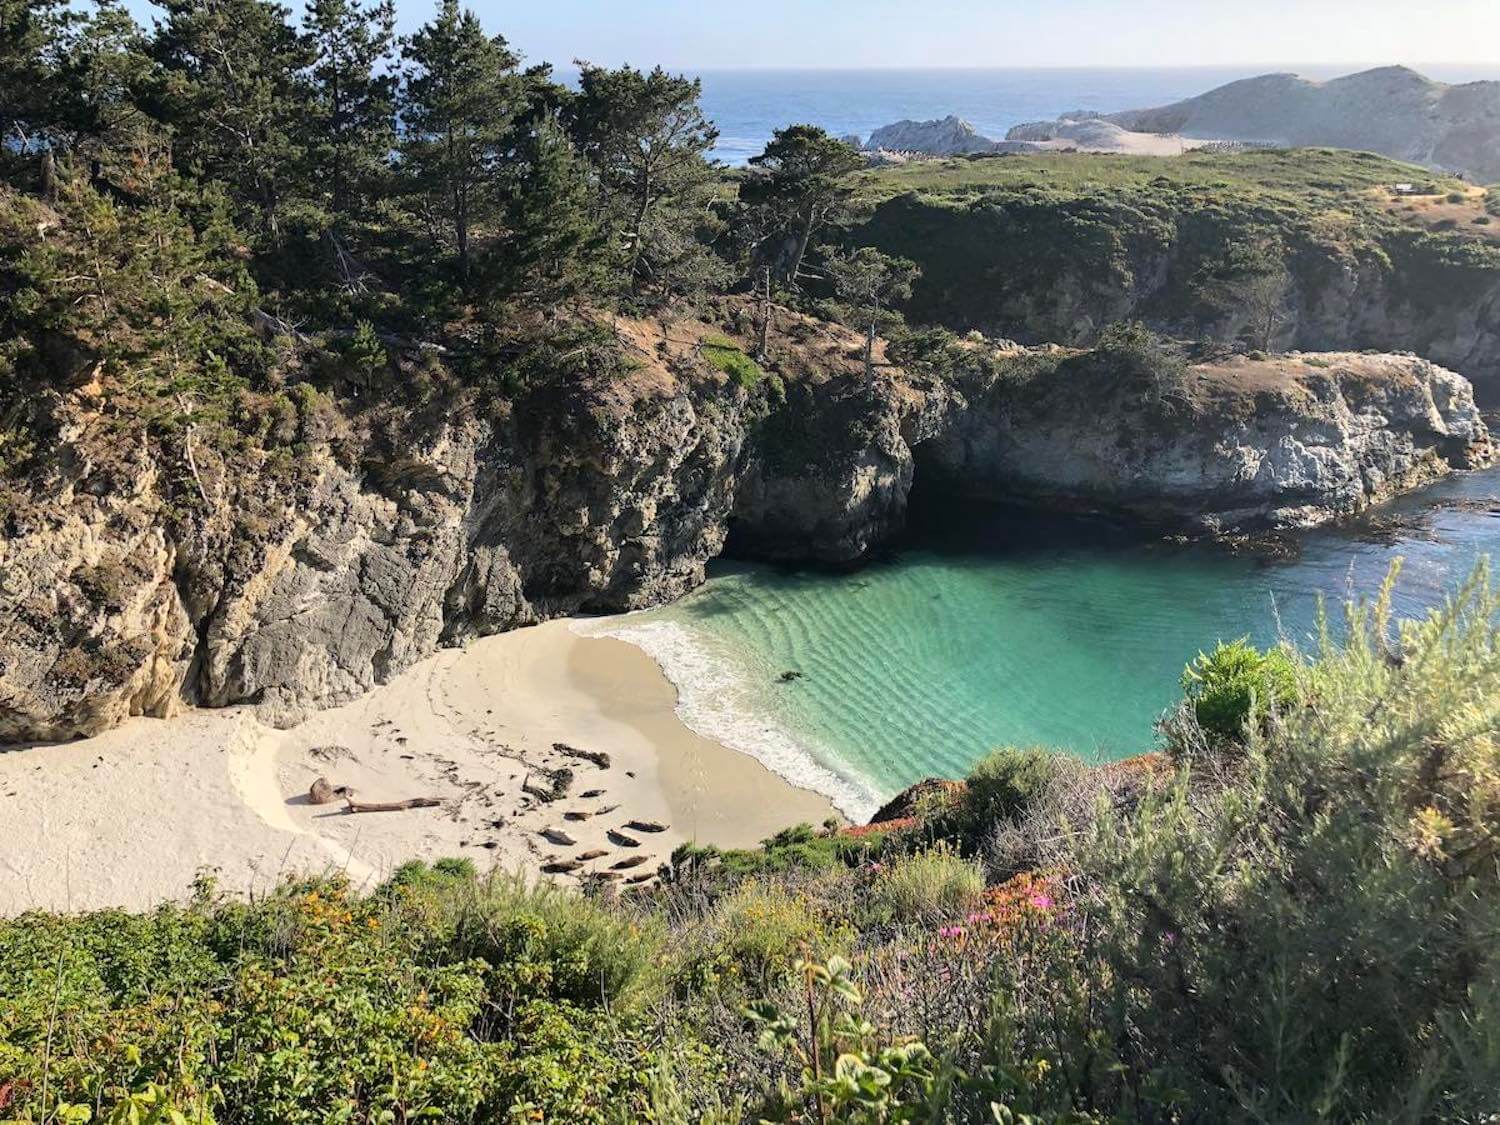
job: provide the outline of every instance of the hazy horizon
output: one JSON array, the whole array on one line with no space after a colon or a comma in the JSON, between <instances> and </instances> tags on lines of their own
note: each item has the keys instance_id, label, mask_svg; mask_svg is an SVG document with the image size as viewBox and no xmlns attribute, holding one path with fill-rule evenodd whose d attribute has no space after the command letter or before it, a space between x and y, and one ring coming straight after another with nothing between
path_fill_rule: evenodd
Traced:
<instances>
[{"instance_id":1,"label":"hazy horizon","mask_svg":"<svg viewBox=\"0 0 1500 1125\"><path fill-rule=\"evenodd\" d=\"M607 65L662 65L679 70L782 69L1121 69L1242 67L1259 71L1404 65L1500 71L1500 5L1490 0L1439 0L1415 15L1409 4L1395 0L1321 0L1315 7L1299 0L1229 0L1209 6L1193 0L1056 0L1041 6L1030 0L996 0L980 9L960 0L765 0L755 7L688 0L642 0L627 6L608 0L556 0L546 5L509 6L494 0L472 0L487 30L503 35L531 61L563 65L580 58ZM436 0L398 0L398 26L406 34L428 20ZM125 0L137 17L149 22L155 12L149 0ZM287 5L300 14L301 2Z\"/></svg>"}]
</instances>

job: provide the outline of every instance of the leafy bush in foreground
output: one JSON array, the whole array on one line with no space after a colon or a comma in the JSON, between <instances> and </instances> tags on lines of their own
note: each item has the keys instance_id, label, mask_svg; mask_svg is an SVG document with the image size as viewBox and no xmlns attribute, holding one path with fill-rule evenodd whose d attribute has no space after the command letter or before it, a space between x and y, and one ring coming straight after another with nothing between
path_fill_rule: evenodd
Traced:
<instances>
[{"instance_id":1,"label":"leafy bush in foreground","mask_svg":"<svg viewBox=\"0 0 1500 1125\"><path fill-rule=\"evenodd\" d=\"M1224 739L1243 739L1248 728L1260 725L1271 712L1284 707L1295 699L1297 690L1296 672L1292 659L1283 649L1275 648L1262 652L1243 639L1232 643L1219 643L1211 653L1200 653L1184 672L1183 687L1200 726L1209 734Z\"/></svg>"}]
</instances>

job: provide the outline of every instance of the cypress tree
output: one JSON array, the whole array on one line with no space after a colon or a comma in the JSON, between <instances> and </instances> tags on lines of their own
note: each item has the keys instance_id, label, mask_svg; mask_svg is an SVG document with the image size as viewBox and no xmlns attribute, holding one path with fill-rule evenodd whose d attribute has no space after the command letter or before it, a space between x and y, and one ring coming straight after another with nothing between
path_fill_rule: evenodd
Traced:
<instances>
[{"instance_id":1,"label":"cypress tree","mask_svg":"<svg viewBox=\"0 0 1500 1125\"><path fill-rule=\"evenodd\" d=\"M395 143L395 103L397 75L385 66L393 55L395 10L392 0L380 0L367 6L356 0L309 0L304 17L304 28L314 55L310 78L309 104L306 123L311 195L324 201L336 226L366 210L381 181Z\"/></svg>"},{"instance_id":2,"label":"cypress tree","mask_svg":"<svg viewBox=\"0 0 1500 1125\"><path fill-rule=\"evenodd\" d=\"M407 70L402 105L403 126L402 165L407 182L432 235L450 245L456 271L466 287L471 280L474 232L495 219L501 202L500 175L515 139L514 125L524 102L524 87L516 70L518 59L501 36L487 37L473 12L460 8L457 0L444 0L437 16L406 43Z\"/></svg>"},{"instance_id":3,"label":"cypress tree","mask_svg":"<svg viewBox=\"0 0 1500 1125\"><path fill-rule=\"evenodd\" d=\"M164 73L155 101L157 112L174 129L176 165L201 178L219 181L242 208L241 216L279 243L281 209L297 185L296 170L303 165L307 87L302 75L313 59L307 45L288 22L289 10L267 0L162 0L166 15L152 49Z\"/></svg>"},{"instance_id":4,"label":"cypress tree","mask_svg":"<svg viewBox=\"0 0 1500 1125\"><path fill-rule=\"evenodd\" d=\"M508 233L501 255L502 292L548 307L599 288L603 282L599 228L592 213L592 189L587 165L577 153L567 133L552 114L540 118L524 144L517 183L506 210Z\"/></svg>"}]
</instances>

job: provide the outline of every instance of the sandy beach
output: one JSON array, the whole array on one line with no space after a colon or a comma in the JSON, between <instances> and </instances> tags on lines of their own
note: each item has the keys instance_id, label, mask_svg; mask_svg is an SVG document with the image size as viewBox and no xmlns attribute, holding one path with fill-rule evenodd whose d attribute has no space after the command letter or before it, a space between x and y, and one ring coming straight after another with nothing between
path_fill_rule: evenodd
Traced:
<instances>
[{"instance_id":1,"label":"sandy beach","mask_svg":"<svg viewBox=\"0 0 1500 1125\"><path fill-rule=\"evenodd\" d=\"M464 856L484 870L494 866L537 873L550 864L581 865L554 877L570 882L591 874L644 882L682 841L746 847L782 828L835 815L826 798L794 787L751 758L695 734L676 717L676 690L647 654L620 639L581 636L558 620L438 654L353 703L321 713L289 731L265 727L249 708L191 711L170 720L137 719L100 736L72 743L0 750L0 913L146 906L186 896L199 873L212 873L226 891L257 894L294 872L345 871L357 886L373 886L406 860ZM436 797L437 806L351 814L342 803L313 804L307 791L320 776L367 804ZM573 771L562 797L543 799L560 770Z\"/></svg>"}]
</instances>

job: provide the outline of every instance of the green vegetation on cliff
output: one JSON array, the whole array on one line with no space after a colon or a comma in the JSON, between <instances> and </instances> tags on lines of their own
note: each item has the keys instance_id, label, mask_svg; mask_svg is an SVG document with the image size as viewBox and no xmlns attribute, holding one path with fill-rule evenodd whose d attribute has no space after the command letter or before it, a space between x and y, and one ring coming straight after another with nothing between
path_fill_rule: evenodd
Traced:
<instances>
[{"instance_id":1,"label":"green vegetation on cliff","mask_svg":"<svg viewBox=\"0 0 1500 1125\"><path fill-rule=\"evenodd\" d=\"M1247 339L1252 347L1412 349L1478 377L1488 356L1500 354L1500 338L1473 318L1500 280L1500 245L1486 220L1484 191L1380 156L1326 150L1191 153L1171 159L1078 154L1003 157L919 163L862 173L858 196L868 216L852 238L917 262L923 271L905 311L916 320L1036 342L1089 343L1111 324L1136 318L1184 336ZM1414 181L1424 195L1401 195L1394 187Z\"/></svg>"},{"instance_id":2,"label":"green vegetation on cliff","mask_svg":"<svg viewBox=\"0 0 1500 1125\"><path fill-rule=\"evenodd\" d=\"M338 878L289 883L253 904L220 899L206 882L188 903L145 914L25 915L0 926L0 1108L15 1121L701 1121L1486 1121L1500 1085L1500 711L1500 596L1484 571L1424 622L1390 622L1384 595L1329 625L1313 658L1276 654L1276 707L1224 691L1205 726L1189 701L1163 724L1163 754L1096 770L1049 752L997 751L965 785L927 785L886 823L833 836L806 829L781 834L756 854L681 849L661 888L609 901L477 874L463 861L408 865L372 894L355 894ZM1198 681L1235 682L1242 657L1199 667Z\"/></svg>"}]
</instances>

